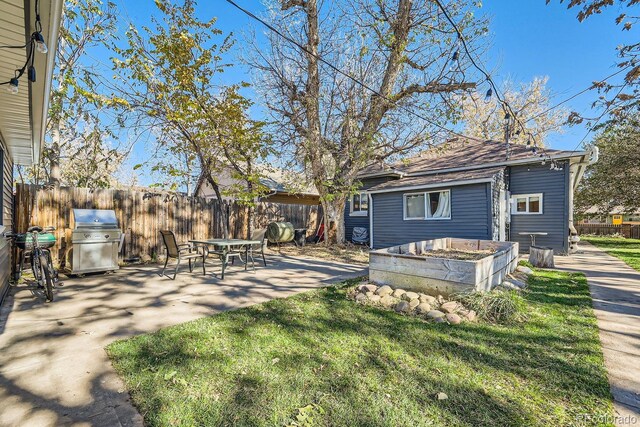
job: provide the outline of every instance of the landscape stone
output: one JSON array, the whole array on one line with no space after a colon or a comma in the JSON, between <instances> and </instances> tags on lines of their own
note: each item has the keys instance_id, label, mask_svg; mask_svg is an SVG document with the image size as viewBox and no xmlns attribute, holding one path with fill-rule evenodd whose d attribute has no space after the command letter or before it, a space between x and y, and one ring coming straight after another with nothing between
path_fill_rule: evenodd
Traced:
<instances>
[{"instance_id":1,"label":"landscape stone","mask_svg":"<svg viewBox=\"0 0 640 427\"><path fill-rule=\"evenodd\" d=\"M432 320L436 323L442 323L446 322L446 321L444 317L437 317Z\"/></svg>"},{"instance_id":2,"label":"landscape stone","mask_svg":"<svg viewBox=\"0 0 640 427\"><path fill-rule=\"evenodd\" d=\"M366 292L366 296L369 298L374 295L374 292L368 291L370 292Z\"/></svg>"},{"instance_id":3,"label":"landscape stone","mask_svg":"<svg viewBox=\"0 0 640 427\"><path fill-rule=\"evenodd\" d=\"M443 392L438 392L436 396L437 400L444 400L448 399L448 395Z\"/></svg>"},{"instance_id":4,"label":"landscape stone","mask_svg":"<svg viewBox=\"0 0 640 427\"><path fill-rule=\"evenodd\" d=\"M527 284L527 283L517 278L510 275L508 279L510 282L522 289L526 288Z\"/></svg>"},{"instance_id":5,"label":"landscape stone","mask_svg":"<svg viewBox=\"0 0 640 427\"><path fill-rule=\"evenodd\" d=\"M444 313L438 310L432 310L428 312L427 311L426 317L432 319L442 318L446 315Z\"/></svg>"},{"instance_id":6,"label":"landscape stone","mask_svg":"<svg viewBox=\"0 0 640 427\"><path fill-rule=\"evenodd\" d=\"M477 317L477 313L473 310L470 310L466 317L469 321L475 321Z\"/></svg>"},{"instance_id":7,"label":"landscape stone","mask_svg":"<svg viewBox=\"0 0 640 427\"><path fill-rule=\"evenodd\" d=\"M528 267L524 266L519 266L515 269L519 272L529 275L533 274L533 270Z\"/></svg>"},{"instance_id":8,"label":"landscape stone","mask_svg":"<svg viewBox=\"0 0 640 427\"><path fill-rule=\"evenodd\" d=\"M375 293L380 296L382 297L383 296L391 294L393 291L393 290L390 286L386 285L384 285L376 290Z\"/></svg>"},{"instance_id":9,"label":"landscape stone","mask_svg":"<svg viewBox=\"0 0 640 427\"><path fill-rule=\"evenodd\" d=\"M367 300L367 298L366 294L362 293L357 293L355 297L355 301L359 302L363 302Z\"/></svg>"},{"instance_id":10,"label":"landscape stone","mask_svg":"<svg viewBox=\"0 0 640 427\"><path fill-rule=\"evenodd\" d=\"M438 303L441 304L442 304L446 301L442 295L438 295L437 298Z\"/></svg>"},{"instance_id":11,"label":"landscape stone","mask_svg":"<svg viewBox=\"0 0 640 427\"><path fill-rule=\"evenodd\" d=\"M450 313L445 315L446 319L450 324L454 324L455 325L460 324L462 320L461 317L454 313Z\"/></svg>"},{"instance_id":12,"label":"landscape stone","mask_svg":"<svg viewBox=\"0 0 640 427\"><path fill-rule=\"evenodd\" d=\"M395 305L397 303L397 299L393 297L390 295L386 295L380 299L380 303L385 306L387 307L391 307Z\"/></svg>"},{"instance_id":13,"label":"landscape stone","mask_svg":"<svg viewBox=\"0 0 640 427\"><path fill-rule=\"evenodd\" d=\"M441 304L440 308L443 312L450 313L454 313L457 309L459 304L455 301L450 301L442 304Z\"/></svg>"},{"instance_id":14,"label":"landscape stone","mask_svg":"<svg viewBox=\"0 0 640 427\"><path fill-rule=\"evenodd\" d=\"M375 295L375 294L370 297L369 298L370 301L376 303L374 302L378 302L382 299L381 298L379 295Z\"/></svg>"},{"instance_id":15,"label":"landscape stone","mask_svg":"<svg viewBox=\"0 0 640 427\"><path fill-rule=\"evenodd\" d=\"M396 312L403 313L410 311L410 307L408 302L406 301L401 301L397 303L394 309Z\"/></svg>"},{"instance_id":16,"label":"landscape stone","mask_svg":"<svg viewBox=\"0 0 640 427\"><path fill-rule=\"evenodd\" d=\"M425 314L429 312L432 308L430 304L425 302L421 302L416 308L416 312L420 314Z\"/></svg>"},{"instance_id":17,"label":"landscape stone","mask_svg":"<svg viewBox=\"0 0 640 427\"><path fill-rule=\"evenodd\" d=\"M421 294L420 299L421 302L425 302L433 305L434 304L436 303L436 298L430 295Z\"/></svg>"},{"instance_id":18,"label":"landscape stone","mask_svg":"<svg viewBox=\"0 0 640 427\"><path fill-rule=\"evenodd\" d=\"M364 290L367 292L374 292L379 288L375 285L371 284L364 284L366 285L362 285Z\"/></svg>"},{"instance_id":19,"label":"landscape stone","mask_svg":"<svg viewBox=\"0 0 640 427\"><path fill-rule=\"evenodd\" d=\"M399 288L394 290L392 295L397 298L401 298L404 293L405 295L406 291L404 290Z\"/></svg>"},{"instance_id":20,"label":"landscape stone","mask_svg":"<svg viewBox=\"0 0 640 427\"><path fill-rule=\"evenodd\" d=\"M416 299L416 301L419 297L419 295L417 293L413 292L407 292L403 294L402 297L404 300L409 301Z\"/></svg>"},{"instance_id":21,"label":"landscape stone","mask_svg":"<svg viewBox=\"0 0 640 427\"><path fill-rule=\"evenodd\" d=\"M513 283L509 280L505 280L501 283L500 287L502 287L509 290L515 290L520 291L521 289L520 287Z\"/></svg>"},{"instance_id":22,"label":"landscape stone","mask_svg":"<svg viewBox=\"0 0 640 427\"><path fill-rule=\"evenodd\" d=\"M411 309L413 309L417 307L420 303L421 302L417 299L412 299L414 300L409 301L409 305Z\"/></svg>"}]
</instances>

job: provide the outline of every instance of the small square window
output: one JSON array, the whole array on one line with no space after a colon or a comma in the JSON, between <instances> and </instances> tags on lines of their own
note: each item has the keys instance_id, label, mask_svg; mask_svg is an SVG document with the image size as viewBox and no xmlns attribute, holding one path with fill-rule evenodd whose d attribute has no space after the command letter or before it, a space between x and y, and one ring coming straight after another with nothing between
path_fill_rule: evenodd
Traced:
<instances>
[{"instance_id":1,"label":"small square window","mask_svg":"<svg viewBox=\"0 0 640 427\"><path fill-rule=\"evenodd\" d=\"M541 192L536 194L518 195L513 195L511 199L512 209L512 214L516 215L523 214L523 215L530 214L543 214L543 196Z\"/></svg>"},{"instance_id":2,"label":"small square window","mask_svg":"<svg viewBox=\"0 0 640 427\"><path fill-rule=\"evenodd\" d=\"M351 206L350 215L359 215L366 216L368 209L368 195L365 193L357 193L352 196L351 202Z\"/></svg>"}]
</instances>

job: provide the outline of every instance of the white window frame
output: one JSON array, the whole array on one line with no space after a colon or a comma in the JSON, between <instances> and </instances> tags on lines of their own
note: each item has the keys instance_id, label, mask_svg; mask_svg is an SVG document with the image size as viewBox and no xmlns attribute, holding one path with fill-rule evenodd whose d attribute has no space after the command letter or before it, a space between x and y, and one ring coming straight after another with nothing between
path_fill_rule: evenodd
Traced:
<instances>
[{"instance_id":1,"label":"white window frame","mask_svg":"<svg viewBox=\"0 0 640 427\"><path fill-rule=\"evenodd\" d=\"M403 220L407 221L420 220L434 221L445 220L451 220L451 189L442 189L440 190L426 191L406 193L403 194ZM435 193L445 192L449 193L449 204L450 202L449 211L449 217L443 217L435 218L427 216L429 209L427 204L429 199L428 194ZM424 195L424 207L425 217L407 217L407 197L415 195Z\"/></svg>"},{"instance_id":2,"label":"white window frame","mask_svg":"<svg viewBox=\"0 0 640 427\"><path fill-rule=\"evenodd\" d=\"M350 199L349 203L350 207L350 216L367 216L368 214L369 202L368 194L365 192L358 192L360 193L353 194ZM361 209L354 211L353 200L357 194L360 198L360 206L362 206L362 201L364 198L367 202L367 209L365 210Z\"/></svg>"},{"instance_id":3,"label":"white window frame","mask_svg":"<svg viewBox=\"0 0 640 427\"><path fill-rule=\"evenodd\" d=\"M528 194L513 194L511 197L511 215L542 215L544 210L543 205L543 193L532 193ZM530 212L530 199L538 196L539 200L540 212ZM517 199L526 197L526 212L521 212L517 211Z\"/></svg>"}]
</instances>

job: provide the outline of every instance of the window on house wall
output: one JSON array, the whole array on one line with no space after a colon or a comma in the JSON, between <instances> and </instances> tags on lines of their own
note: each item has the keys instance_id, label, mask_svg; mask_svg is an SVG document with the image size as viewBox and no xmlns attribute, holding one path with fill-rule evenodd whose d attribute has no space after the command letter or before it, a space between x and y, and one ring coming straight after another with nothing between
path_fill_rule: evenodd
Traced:
<instances>
[{"instance_id":1,"label":"window on house wall","mask_svg":"<svg viewBox=\"0 0 640 427\"><path fill-rule=\"evenodd\" d=\"M366 193L357 193L352 196L351 202L351 206L350 215L367 215L368 207L368 197Z\"/></svg>"},{"instance_id":2,"label":"window on house wall","mask_svg":"<svg viewBox=\"0 0 640 427\"><path fill-rule=\"evenodd\" d=\"M536 194L513 195L511 199L512 208L511 211L512 215L535 214L542 214L542 208L543 196L541 192Z\"/></svg>"},{"instance_id":3,"label":"window on house wall","mask_svg":"<svg viewBox=\"0 0 640 427\"><path fill-rule=\"evenodd\" d=\"M451 213L450 190L404 194L404 220L426 220L447 219L451 219Z\"/></svg>"}]
</instances>

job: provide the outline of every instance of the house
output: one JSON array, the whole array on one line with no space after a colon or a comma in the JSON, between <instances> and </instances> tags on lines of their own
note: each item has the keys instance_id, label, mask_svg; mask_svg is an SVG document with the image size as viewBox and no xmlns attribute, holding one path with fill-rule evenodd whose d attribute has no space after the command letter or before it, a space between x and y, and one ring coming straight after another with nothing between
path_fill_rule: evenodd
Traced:
<instances>
[{"instance_id":1,"label":"house","mask_svg":"<svg viewBox=\"0 0 640 427\"><path fill-rule=\"evenodd\" d=\"M585 211L585 212L581 217L580 223L587 224L609 224L616 225L627 224L636 225L640 224L640 210L636 210L632 212L626 210L621 206L617 206L611 209L606 215L602 215L597 206L593 206Z\"/></svg>"},{"instance_id":2,"label":"house","mask_svg":"<svg viewBox=\"0 0 640 427\"><path fill-rule=\"evenodd\" d=\"M531 241L531 233L535 233L535 245L552 247L556 253L568 253L570 249L570 236L577 234L573 225L573 193L587 165L597 160L597 152L543 150L551 158L546 160L525 145L508 145L500 142L457 139L424 152L416 157L390 165L373 165L360 172L361 190L346 204L345 219L346 238L350 240L354 226L369 229L371 248L382 248L422 240L443 237L518 241L522 251L528 251Z\"/></svg>"},{"instance_id":3,"label":"house","mask_svg":"<svg viewBox=\"0 0 640 427\"><path fill-rule=\"evenodd\" d=\"M265 195L260 197L260 201L274 203L308 205L317 206L320 204L318 191L312 185L308 184L305 178L300 174L293 172L286 172L281 169L271 167L262 169L263 178L259 181L270 191ZM218 177L218 181L222 192L231 188L235 185L243 185L245 184L232 177L231 170L221 172ZM194 190L194 194L200 197L209 198L217 198L211 186L201 176L196 185Z\"/></svg>"},{"instance_id":4,"label":"house","mask_svg":"<svg viewBox=\"0 0 640 427\"><path fill-rule=\"evenodd\" d=\"M13 177L15 165L29 165L38 161L43 144L49 103L49 97L63 0L1 0L0 5L0 13L2 24L0 28L0 46L27 46L23 48L0 48L0 140L0 185L0 206L2 210L0 214L0 302L6 294L11 272L11 247L4 235L12 231L14 222L13 215ZM31 62L26 60L30 57L33 48L33 69L30 69ZM50 49L47 54L42 53L46 44ZM41 22L35 22L38 14ZM19 70L25 67L21 76Z\"/></svg>"}]
</instances>

